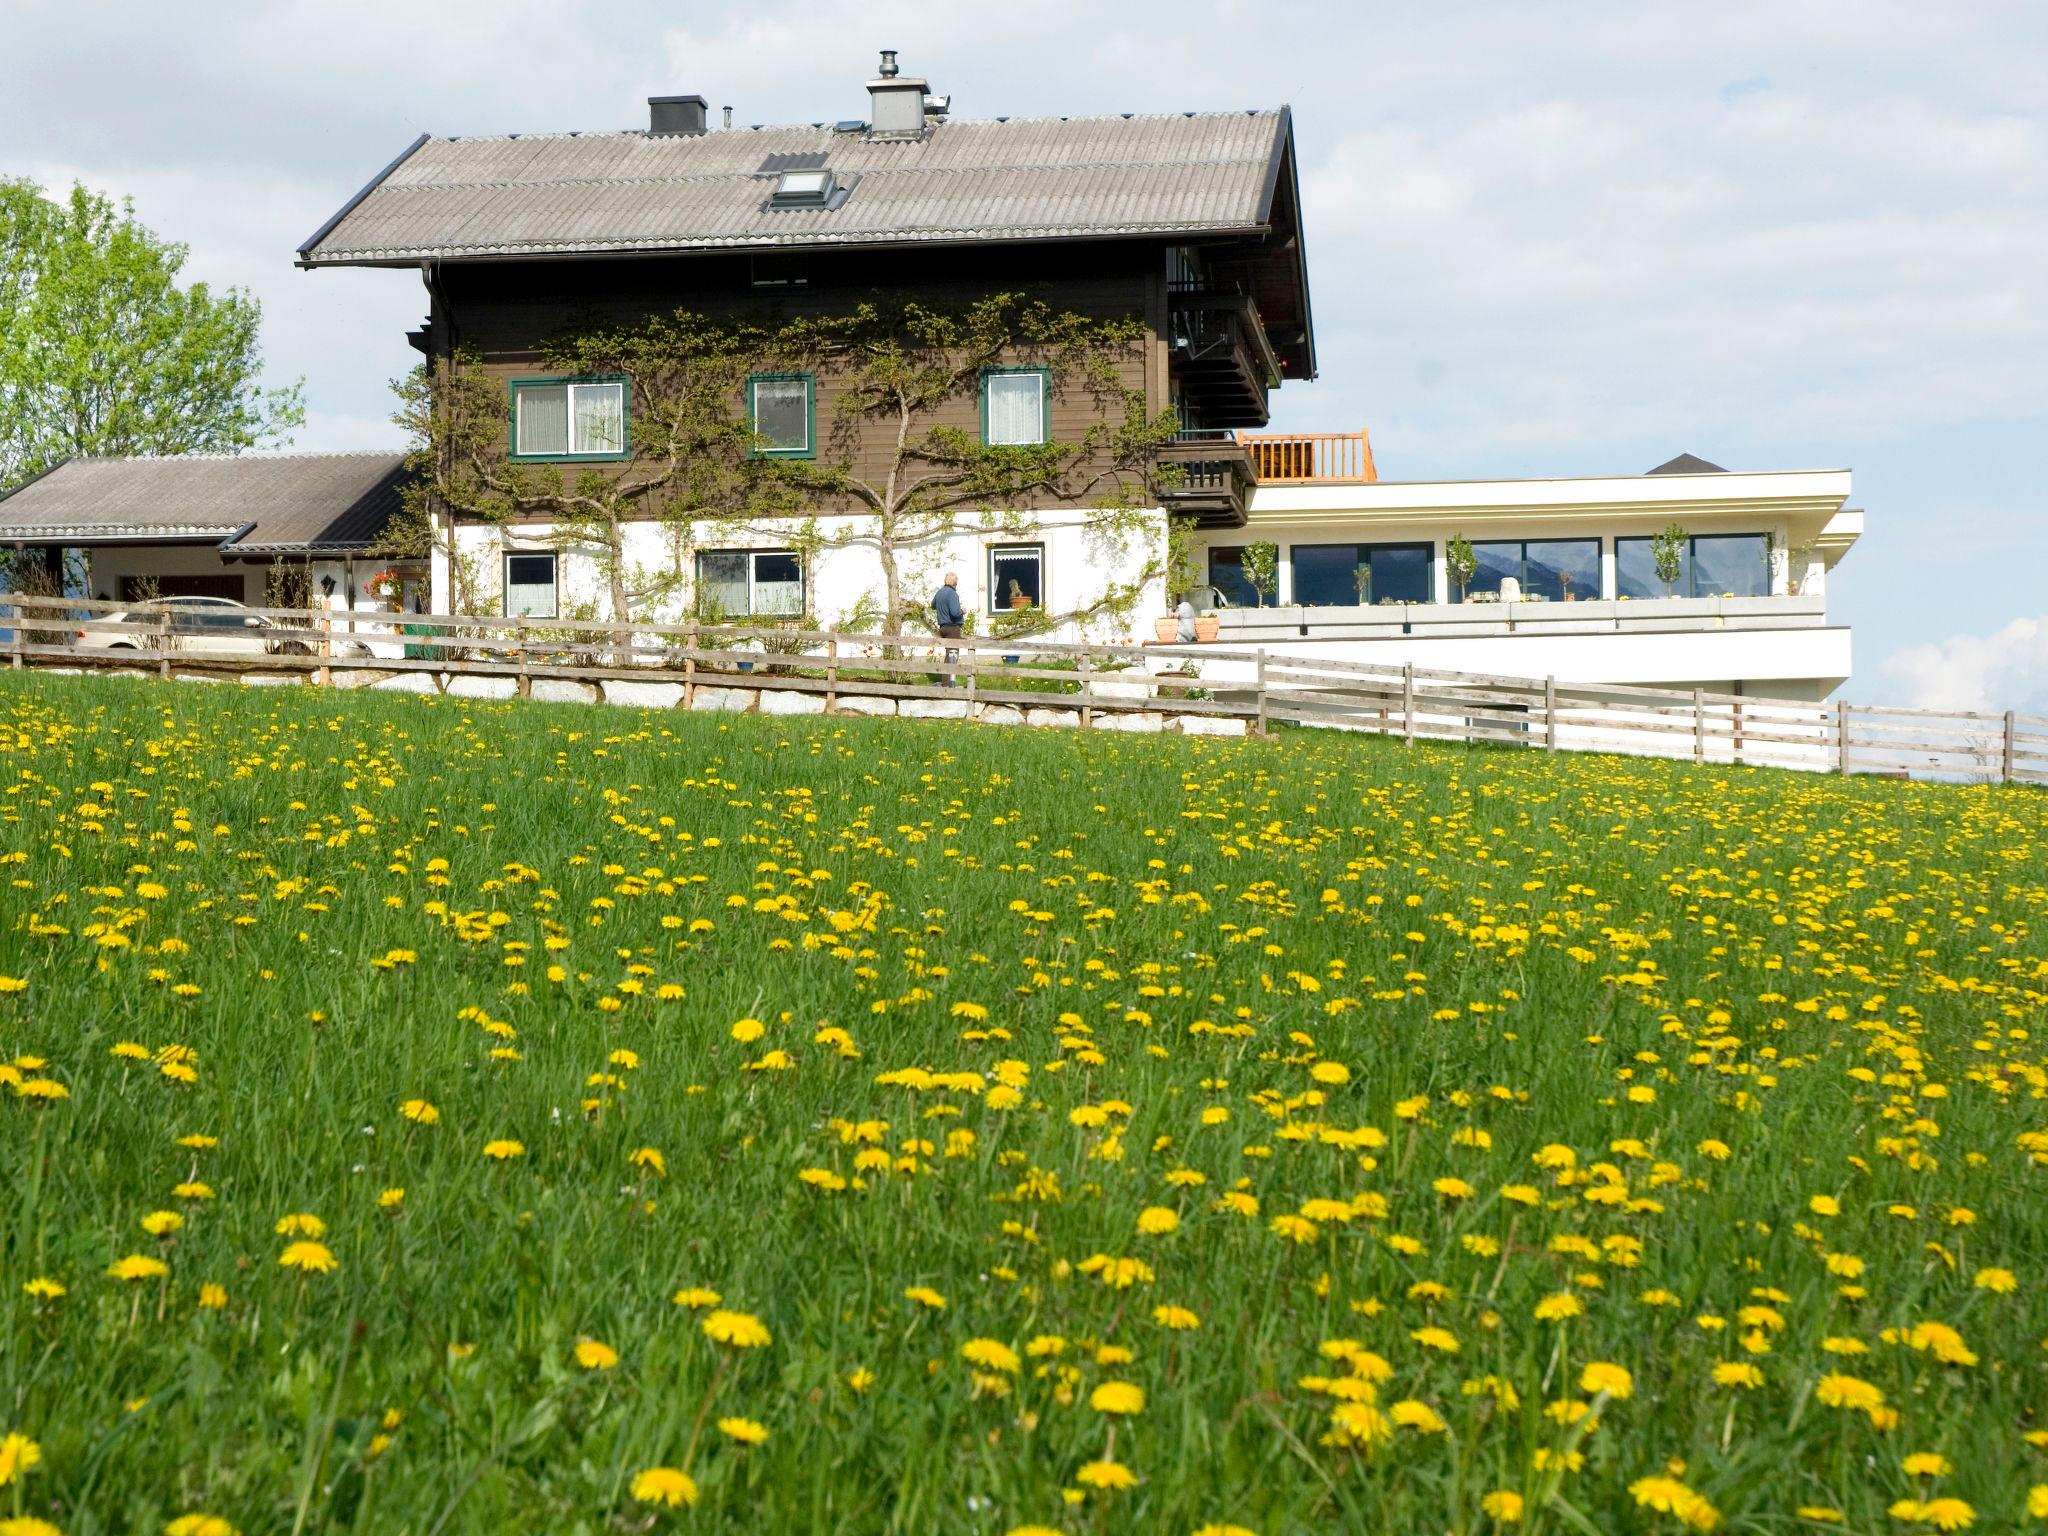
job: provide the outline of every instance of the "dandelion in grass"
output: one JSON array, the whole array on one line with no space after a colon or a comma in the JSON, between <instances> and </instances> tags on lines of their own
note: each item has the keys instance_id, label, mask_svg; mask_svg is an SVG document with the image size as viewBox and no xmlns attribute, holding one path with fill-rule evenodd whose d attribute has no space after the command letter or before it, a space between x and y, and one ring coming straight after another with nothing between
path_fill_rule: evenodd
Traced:
<instances>
[{"instance_id":1,"label":"dandelion in grass","mask_svg":"<svg viewBox=\"0 0 2048 1536\"><path fill-rule=\"evenodd\" d=\"M747 1313L721 1309L712 1311L703 1318L700 1326L705 1335L715 1342L744 1350L764 1347L772 1342L771 1333L755 1317Z\"/></svg>"},{"instance_id":2,"label":"dandelion in grass","mask_svg":"<svg viewBox=\"0 0 2048 1536\"><path fill-rule=\"evenodd\" d=\"M694 1507L700 1497L698 1484L687 1473L675 1468L658 1466L644 1469L635 1475L630 1486L631 1497L638 1502L670 1508Z\"/></svg>"},{"instance_id":3,"label":"dandelion in grass","mask_svg":"<svg viewBox=\"0 0 2048 1536\"><path fill-rule=\"evenodd\" d=\"M1085 1486L1103 1492L1126 1491L1136 1486L1138 1479L1135 1473L1120 1463L1105 1459L1084 1464L1076 1474L1076 1480Z\"/></svg>"},{"instance_id":4,"label":"dandelion in grass","mask_svg":"<svg viewBox=\"0 0 2048 1536\"><path fill-rule=\"evenodd\" d=\"M0 1438L0 1488L16 1483L41 1461L41 1450L39 1444L20 1432L11 1432Z\"/></svg>"},{"instance_id":5,"label":"dandelion in grass","mask_svg":"<svg viewBox=\"0 0 2048 1536\"><path fill-rule=\"evenodd\" d=\"M765 1442L769 1435L767 1427L757 1421L743 1417L721 1417L717 1422L718 1431L734 1443L749 1447L757 1446Z\"/></svg>"},{"instance_id":6,"label":"dandelion in grass","mask_svg":"<svg viewBox=\"0 0 2048 1536\"><path fill-rule=\"evenodd\" d=\"M280 1266L307 1274L324 1274L333 1272L339 1265L331 1249L322 1243L308 1239L292 1242L281 1252L278 1262Z\"/></svg>"},{"instance_id":7,"label":"dandelion in grass","mask_svg":"<svg viewBox=\"0 0 2048 1536\"><path fill-rule=\"evenodd\" d=\"M514 1139L495 1139L486 1143L481 1152L485 1158L499 1162L507 1162L524 1156L526 1150L523 1144Z\"/></svg>"}]
</instances>

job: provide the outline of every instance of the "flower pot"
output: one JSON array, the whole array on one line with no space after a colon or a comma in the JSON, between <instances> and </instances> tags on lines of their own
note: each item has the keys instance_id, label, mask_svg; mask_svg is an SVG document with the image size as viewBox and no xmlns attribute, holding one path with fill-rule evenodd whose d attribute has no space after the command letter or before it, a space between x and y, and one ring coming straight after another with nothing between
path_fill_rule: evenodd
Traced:
<instances>
[{"instance_id":1,"label":"flower pot","mask_svg":"<svg viewBox=\"0 0 2048 1536\"><path fill-rule=\"evenodd\" d=\"M1175 641L1178 631L1178 620L1174 615L1155 617L1155 636L1160 643L1171 643Z\"/></svg>"},{"instance_id":2,"label":"flower pot","mask_svg":"<svg viewBox=\"0 0 2048 1536\"><path fill-rule=\"evenodd\" d=\"M1032 605L1032 601L1027 595L1019 594L1009 598L1009 606L1013 611L1029 609Z\"/></svg>"},{"instance_id":3,"label":"flower pot","mask_svg":"<svg viewBox=\"0 0 2048 1536\"><path fill-rule=\"evenodd\" d=\"M1206 643L1216 641L1220 634L1220 620L1216 615L1197 616L1196 623L1196 638L1198 642Z\"/></svg>"}]
</instances>

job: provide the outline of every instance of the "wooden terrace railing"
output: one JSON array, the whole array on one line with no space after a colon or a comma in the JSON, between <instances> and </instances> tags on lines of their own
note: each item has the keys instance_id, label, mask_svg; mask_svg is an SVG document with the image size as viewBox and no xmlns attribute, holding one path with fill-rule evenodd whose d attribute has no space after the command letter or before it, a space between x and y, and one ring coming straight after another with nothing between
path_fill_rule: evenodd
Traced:
<instances>
[{"instance_id":1,"label":"wooden terrace railing","mask_svg":"<svg viewBox=\"0 0 2048 1536\"><path fill-rule=\"evenodd\" d=\"M1238 433L1238 440L1249 452L1257 480L1262 484L1304 484L1333 481L1372 482L1377 478L1367 429L1352 433Z\"/></svg>"}]
</instances>

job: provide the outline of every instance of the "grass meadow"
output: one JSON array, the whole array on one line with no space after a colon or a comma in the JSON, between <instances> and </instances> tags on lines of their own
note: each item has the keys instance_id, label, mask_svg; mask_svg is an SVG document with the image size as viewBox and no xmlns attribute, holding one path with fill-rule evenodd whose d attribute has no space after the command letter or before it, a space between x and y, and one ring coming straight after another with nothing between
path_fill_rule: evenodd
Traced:
<instances>
[{"instance_id":1,"label":"grass meadow","mask_svg":"<svg viewBox=\"0 0 2048 1536\"><path fill-rule=\"evenodd\" d=\"M2048 795L1296 733L1264 743L851 720L729 717L0 673L0 1533L618 1532L1217 1533L2011 1530L2048 1516L2048 1056Z\"/></svg>"}]
</instances>

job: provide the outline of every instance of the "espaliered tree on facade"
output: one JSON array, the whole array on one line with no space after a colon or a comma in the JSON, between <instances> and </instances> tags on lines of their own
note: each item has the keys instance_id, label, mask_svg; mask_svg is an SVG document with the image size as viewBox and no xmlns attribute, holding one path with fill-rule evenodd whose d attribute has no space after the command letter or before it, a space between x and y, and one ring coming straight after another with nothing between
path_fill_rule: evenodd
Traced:
<instances>
[{"instance_id":1,"label":"espaliered tree on facade","mask_svg":"<svg viewBox=\"0 0 2048 1536\"><path fill-rule=\"evenodd\" d=\"M837 315L716 317L685 310L636 322L579 324L544 348L542 366L561 375L622 375L630 380L630 457L609 465L518 463L507 452L505 385L472 353L402 383L400 420L413 434L415 467L424 473L397 538L417 551L437 539L461 585L461 553L444 510L493 524L545 519L554 546L588 555L606 586L614 620L627 622L684 586L687 548L703 534L768 533L807 554L869 545L882 572L878 608L885 633L899 635L924 612L910 585L915 561L955 532L1033 534L1046 506L1089 507L1089 536L1145 551L1137 570L1081 609L1006 614L1006 632L1126 612L1164 568L1165 528L1156 493L1173 472L1155 459L1177 428L1172 411L1148 414L1143 391L1126 383L1124 367L1141 357L1144 331L1137 318L1084 316L1017 293L1000 293L954 307L876 298ZM976 402L985 371L1012 365L1045 369L1052 399L1085 399L1093 423L1074 436L1028 445L991 445L957 423L961 405ZM749 423L745 395L750 375L812 372L833 403L811 458L770 457ZM663 530L670 559L635 562L627 531L652 522Z\"/></svg>"}]
</instances>

